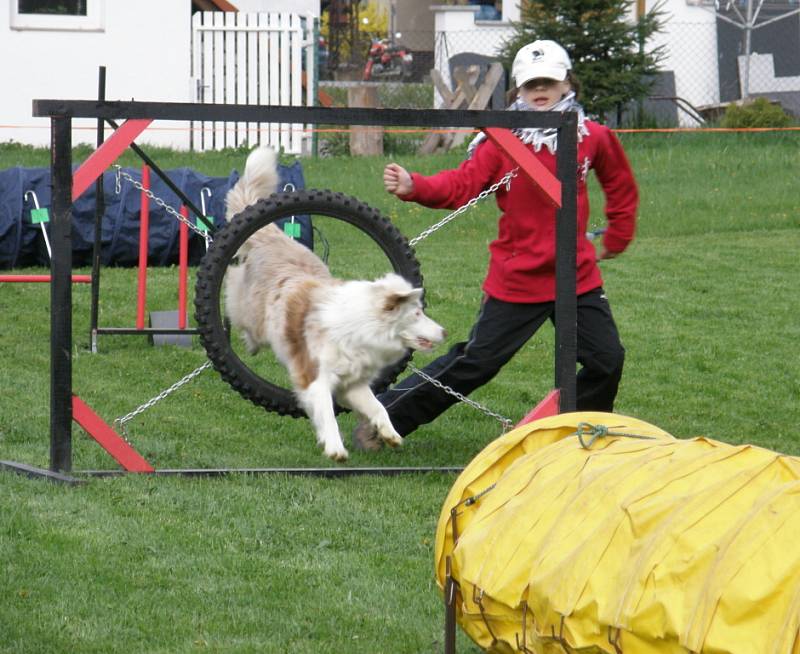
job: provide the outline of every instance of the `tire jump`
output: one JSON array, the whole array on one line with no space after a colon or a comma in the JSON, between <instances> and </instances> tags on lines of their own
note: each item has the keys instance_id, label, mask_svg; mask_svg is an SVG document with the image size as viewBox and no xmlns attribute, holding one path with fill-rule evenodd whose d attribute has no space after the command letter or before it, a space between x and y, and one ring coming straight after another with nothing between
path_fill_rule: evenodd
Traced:
<instances>
[{"instance_id":1,"label":"tire jump","mask_svg":"<svg viewBox=\"0 0 800 654\"><path fill-rule=\"evenodd\" d=\"M232 347L221 306L222 284L227 268L233 262L240 247L258 230L280 219L300 215L323 216L348 223L367 235L385 255L395 272L417 287L423 287L420 266L408 241L390 221L377 210L353 197L327 190L310 190L276 193L246 208L215 234L214 239L198 268L195 297L195 315L201 342L212 364L226 382L245 398L267 410L294 417L305 417L305 413L297 404L292 390L273 383L255 373L237 354ZM410 358L410 352L404 359L386 370L372 386L376 393L385 390L405 368Z\"/></svg>"}]
</instances>

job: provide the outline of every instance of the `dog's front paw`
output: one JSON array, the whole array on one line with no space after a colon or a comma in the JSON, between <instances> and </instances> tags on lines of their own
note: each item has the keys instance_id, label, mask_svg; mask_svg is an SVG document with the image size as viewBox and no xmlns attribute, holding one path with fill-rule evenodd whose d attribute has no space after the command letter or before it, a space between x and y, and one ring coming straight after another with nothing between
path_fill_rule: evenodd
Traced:
<instances>
[{"instance_id":1,"label":"dog's front paw","mask_svg":"<svg viewBox=\"0 0 800 654\"><path fill-rule=\"evenodd\" d=\"M342 444L339 446L326 446L324 450L324 454L329 458L335 461L339 462L343 462L347 460L349 455L347 451Z\"/></svg>"},{"instance_id":2,"label":"dog's front paw","mask_svg":"<svg viewBox=\"0 0 800 654\"><path fill-rule=\"evenodd\" d=\"M383 442L390 447L395 448L401 446L403 443L403 439L394 429L391 425L387 426L384 426L378 429L378 435Z\"/></svg>"}]
</instances>

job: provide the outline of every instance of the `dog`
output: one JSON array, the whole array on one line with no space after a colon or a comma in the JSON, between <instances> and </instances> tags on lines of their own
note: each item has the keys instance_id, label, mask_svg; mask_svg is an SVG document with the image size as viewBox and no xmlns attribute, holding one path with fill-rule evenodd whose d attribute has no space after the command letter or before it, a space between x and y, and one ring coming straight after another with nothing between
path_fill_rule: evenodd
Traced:
<instances>
[{"instance_id":1,"label":"dog","mask_svg":"<svg viewBox=\"0 0 800 654\"><path fill-rule=\"evenodd\" d=\"M232 326L240 332L248 352L254 354L267 344L287 370L298 402L312 422L318 443L330 459L343 462L348 456L335 418L334 401L352 410L373 427L381 440L394 448L403 441L392 425L387 412L369 388L382 369L400 360L409 349L429 351L446 338L446 330L423 312L421 288L415 288L401 276L391 273L373 281L337 279L311 250L286 235L272 223L254 233L238 251L239 264L228 267L224 285L226 312ZM273 149L261 147L252 151L247 159L243 175L226 196L226 220L230 219L250 205L276 191L278 186L277 157Z\"/></svg>"}]
</instances>

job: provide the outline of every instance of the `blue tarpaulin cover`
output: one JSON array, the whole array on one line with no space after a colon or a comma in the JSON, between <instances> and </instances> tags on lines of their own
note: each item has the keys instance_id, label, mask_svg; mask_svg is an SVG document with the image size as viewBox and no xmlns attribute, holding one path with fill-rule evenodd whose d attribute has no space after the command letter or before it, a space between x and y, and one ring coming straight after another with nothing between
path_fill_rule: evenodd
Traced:
<instances>
[{"instance_id":1,"label":"blue tarpaulin cover","mask_svg":"<svg viewBox=\"0 0 800 654\"><path fill-rule=\"evenodd\" d=\"M31 190L35 195L40 208L51 208L50 168L16 168L0 171L0 269L50 265L42 227L31 220L31 210L36 208ZM101 264L105 266L134 266L138 264L140 203L142 193L123 177L121 181L120 192L116 193L116 172L110 171L103 174L105 209L101 225ZM224 200L227 192L240 178L235 170L227 177L211 177L188 168L165 171L169 179L201 209L201 189L210 188L211 195L204 191L207 215L213 217L215 226L223 224L225 212ZM149 208L148 266L162 266L177 264L179 221L151 199ZM94 236L95 188L94 183L74 202L72 210L72 235L73 267L91 265ZM302 166L298 160L290 165L279 165L280 190L290 183L298 190L305 188ZM151 192L177 211L181 205L180 198L151 170L150 185ZM190 229L189 238L189 264L197 265L205 252L204 238ZM299 216L294 219L301 225L300 241L310 247L313 243L311 220L308 216ZM141 182L141 169L123 168L136 181ZM193 214L189 219L196 223L197 219ZM44 223L49 236L49 223Z\"/></svg>"}]
</instances>

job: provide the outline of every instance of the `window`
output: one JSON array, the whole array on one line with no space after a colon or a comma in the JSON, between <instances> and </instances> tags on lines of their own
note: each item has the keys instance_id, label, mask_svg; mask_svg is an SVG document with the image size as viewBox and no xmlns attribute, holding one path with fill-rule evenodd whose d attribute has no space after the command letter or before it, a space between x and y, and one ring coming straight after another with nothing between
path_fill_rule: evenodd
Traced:
<instances>
[{"instance_id":1,"label":"window","mask_svg":"<svg viewBox=\"0 0 800 654\"><path fill-rule=\"evenodd\" d=\"M10 0L10 25L12 29L29 30L100 31L104 30L104 16L103 12L105 0Z\"/></svg>"}]
</instances>

